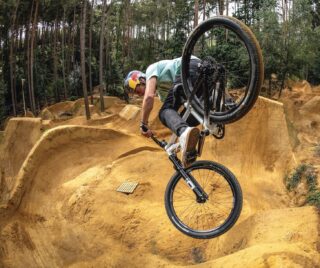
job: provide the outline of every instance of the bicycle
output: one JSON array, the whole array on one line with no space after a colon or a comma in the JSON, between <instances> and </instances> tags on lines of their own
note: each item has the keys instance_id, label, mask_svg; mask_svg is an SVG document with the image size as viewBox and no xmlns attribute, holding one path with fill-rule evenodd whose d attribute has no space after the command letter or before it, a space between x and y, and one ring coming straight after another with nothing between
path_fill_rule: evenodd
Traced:
<instances>
[{"instance_id":1,"label":"bicycle","mask_svg":"<svg viewBox=\"0 0 320 268\"><path fill-rule=\"evenodd\" d=\"M187 97L183 119L187 119L191 113L204 128L201 132L197 149L187 156L190 160L194 160L202 154L205 137L211 134L218 139L225 135L225 124L235 122L244 116L253 106L258 96L263 78L263 62L260 47L254 35L246 25L234 18L219 16L203 22L196 27L189 37L184 47L182 55L181 77L183 89ZM177 155L179 148L177 141L177 136L173 134L168 142L159 140L153 135L152 139L166 151L176 171L169 181L165 193L165 206L169 219L178 230L191 237L205 239L216 237L226 232L235 224L241 213L243 199L240 185L233 173L222 165L211 161L197 161L187 168L183 167ZM191 56L199 52L203 59L198 68L198 77L193 84L190 76L189 67ZM223 52L229 48L229 55Z\"/></svg>"}]
</instances>

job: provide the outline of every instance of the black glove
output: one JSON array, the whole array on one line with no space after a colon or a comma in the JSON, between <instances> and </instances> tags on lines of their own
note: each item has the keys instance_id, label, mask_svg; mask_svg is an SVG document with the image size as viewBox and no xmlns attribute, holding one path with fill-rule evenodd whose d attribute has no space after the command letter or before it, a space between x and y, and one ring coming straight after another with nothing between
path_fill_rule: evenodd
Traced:
<instances>
[{"instance_id":1,"label":"black glove","mask_svg":"<svg viewBox=\"0 0 320 268\"><path fill-rule=\"evenodd\" d=\"M140 128L143 132L147 132L149 129L147 124L142 122L141 121Z\"/></svg>"}]
</instances>

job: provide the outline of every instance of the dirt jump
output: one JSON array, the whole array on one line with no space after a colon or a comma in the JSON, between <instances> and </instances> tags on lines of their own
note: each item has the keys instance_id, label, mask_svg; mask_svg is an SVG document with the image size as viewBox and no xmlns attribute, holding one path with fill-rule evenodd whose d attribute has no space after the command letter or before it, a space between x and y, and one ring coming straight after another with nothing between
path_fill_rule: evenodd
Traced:
<instances>
[{"instance_id":1,"label":"dirt jump","mask_svg":"<svg viewBox=\"0 0 320 268\"><path fill-rule=\"evenodd\" d=\"M241 216L234 227L222 236L208 240L193 239L177 231L168 218L164 206L164 192L169 179L175 171L165 152L152 142L139 134L139 127L141 103L126 105L119 100L108 101L107 112L103 114L95 113L89 122L81 115L81 107L74 112L75 103L66 103L69 118L59 118L58 114L65 116L62 105L47 110L45 117L32 119L18 118L9 121L1 141L0 214L0 267L192 267L320 267L319 212L314 206L293 206L283 180L285 176L303 157L316 161L307 155L307 142L320 142L319 131L315 133L311 129L318 129L320 125L315 103L319 103L315 96L302 97L312 93L296 93L296 104L291 103L293 92L285 93L281 103L260 97L252 110L240 121L226 126L226 134L224 140L217 140L212 137L207 138L202 159L213 160L226 166L236 175L242 187L244 200ZM160 137L169 138L170 132L162 126L157 116L161 103L157 101L150 117L150 124ZM132 194L117 193L117 188L125 181L137 182L138 186ZM297 125L290 123L295 114L299 114ZM308 124L308 131L302 133L298 127ZM311 121L306 121L303 116L307 113L313 115ZM299 148L304 148L304 154L297 152Z\"/></svg>"}]
</instances>

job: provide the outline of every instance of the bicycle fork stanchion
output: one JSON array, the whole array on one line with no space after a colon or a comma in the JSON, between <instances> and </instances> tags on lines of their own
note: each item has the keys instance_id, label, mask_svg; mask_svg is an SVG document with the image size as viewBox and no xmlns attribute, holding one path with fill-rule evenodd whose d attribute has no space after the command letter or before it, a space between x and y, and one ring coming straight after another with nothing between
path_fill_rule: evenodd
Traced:
<instances>
[{"instance_id":1,"label":"bicycle fork stanchion","mask_svg":"<svg viewBox=\"0 0 320 268\"><path fill-rule=\"evenodd\" d=\"M202 188L192 176L192 175L186 173L180 162L175 155L169 155L169 158L173 163L178 172L179 172L184 179L188 186L192 189L195 194L197 198L197 202L202 203L206 202L207 199L208 201L208 196L204 191Z\"/></svg>"}]
</instances>

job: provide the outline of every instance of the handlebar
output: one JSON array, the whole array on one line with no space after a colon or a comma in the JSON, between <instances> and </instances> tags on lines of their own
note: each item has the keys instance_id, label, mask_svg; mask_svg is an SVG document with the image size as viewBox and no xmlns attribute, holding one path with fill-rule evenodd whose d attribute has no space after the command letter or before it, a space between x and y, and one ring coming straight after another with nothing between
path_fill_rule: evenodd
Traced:
<instances>
[{"instance_id":1,"label":"handlebar","mask_svg":"<svg viewBox=\"0 0 320 268\"><path fill-rule=\"evenodd\" d=\"M154 134L152 134L151 137L155 143L159 145L160 147L165 148L165 147L167 144L167 142L163 140L163 141L158 140ZM146 125L142 124L141 123L140 128L145 132L147 132L148 131L148 127Z\"/></svg>"},{"instance_id":2,"label":"handlebar","mask_svg":"<svg viewBox=\"0 0 320 268\"><path fill-rule=\"evenodd\" d=\"M165 147L167 144L167 142L163 140L163 141L158 140L156 137L157 136L152 135L151 137L155 143L159 145L160 147L165 148Z\"/></svg>"}]
</instances>

